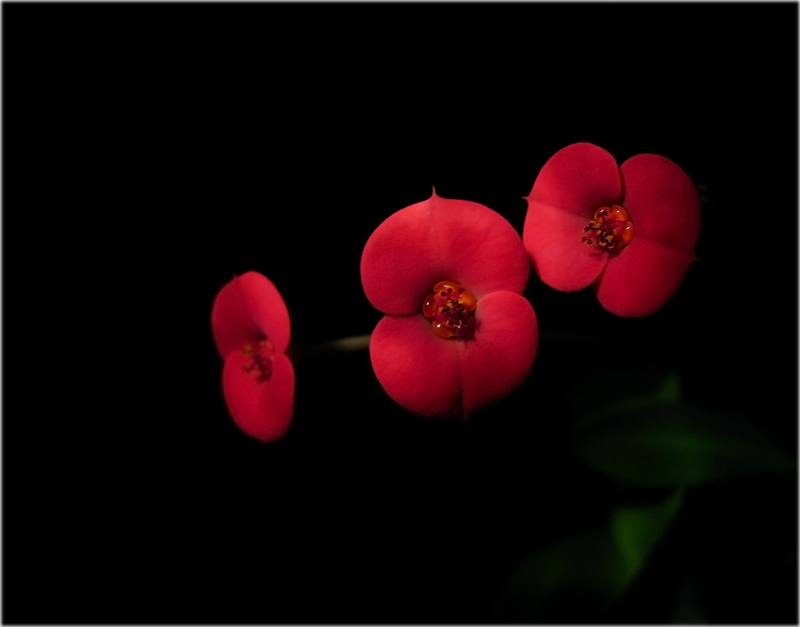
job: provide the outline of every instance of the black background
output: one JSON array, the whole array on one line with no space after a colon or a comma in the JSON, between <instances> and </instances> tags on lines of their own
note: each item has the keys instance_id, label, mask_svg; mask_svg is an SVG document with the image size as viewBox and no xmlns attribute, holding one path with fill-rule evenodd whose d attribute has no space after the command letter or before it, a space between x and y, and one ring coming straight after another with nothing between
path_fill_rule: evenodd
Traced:
<instances>
[{"instance_id":1,"label":"black background","mask_svg":"<svg viewBox=\"0 0 800 627\"><path fill-rule=\"evenodd\" d=\"M576 377L616 366L677 368L689 398L710 407L739 411L793 452L797 439L797 4L775 4L105 4L3 3L3 621L9 623L352 623L489 623L502 580L524 556L553 539L603 520L617 488L566 454L569 386ZM559 294L532 276L527 291L544 337L526 386L463 425L416 418L390 402L375 379L365 352L298 362L296 410L289 436L268 446L245 437L229 419L220 390L221 363L210 333L210 308L217 291L236 274L255 269L270 277L287 301L296 342L311 343L370 332L381 316L364 298L359 275L360 250L373 230L391 213L436 193L486 204L522 230L528 193L541 166L556 150L579 140L599 144L621 161L641 152L659 153L679 163L706 195L697 262L673 301L648 320L622 321L601 310L590 291ZM664 622L684 577L697 583L710 622L797 622L797 478L780 476L735 480L691 490L679 518L634 588L607 621ZM617 337L613 352L562 338L568 335Z\"/></svg>"}]
</instances>

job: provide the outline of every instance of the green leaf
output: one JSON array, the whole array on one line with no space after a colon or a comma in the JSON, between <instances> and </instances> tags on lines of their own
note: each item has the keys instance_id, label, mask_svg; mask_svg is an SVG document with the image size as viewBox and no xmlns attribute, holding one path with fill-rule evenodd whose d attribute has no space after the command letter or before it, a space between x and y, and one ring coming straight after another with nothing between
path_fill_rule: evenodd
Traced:
<instances>
[{"instance_id":1,"label":"green leaf","mask_svg":"<svg viewBox=\"0 0 800 627\"><path fill-rule=\"evenodd\" d=\"M520 564L505 583L497 608L498 621L515 623L548 622L549 617L562 616L563 620L581 622L594 613L613 602L624 590L629 573L619 554L608 525L565 537L535 552ZM577 615L578 609L586 615Z\"/></svg>"},{"instance_id":2,"label":"green leaf","mask_svg":"<svg viewBox=\"0 0 800 627\"><path fill-rule=\"evenodd\" d=\"M569 401L572 411L576 418L576 427L586 427L596 420L602 418L610 407L616 410L633 409L642 406L648 406L654 403L667 404L680 401L682 397L680 381L676 372L650 368L633 370L621 369L608 370L582 379L570 390Z\"/></svg>"},{"instance_id":3,"label":"green leaf","mask_svg":"<svg viewBox=\"0 0 800 627\"><path fill-rule=\"evenodd\" d=\"M683 399L677 374L671 371L643 370L607 372L582 381L573 390L571 405L576 419L570 441L571 450L589 467L614 479L634 485L659 488L702 484L736 477L796 470L796 459L746 420L720 412L708 410Z\"/></svg>"},{"instance_id":4,"label":"green leaf","mask_svg":"<svg viewBox=\"0 0 800 627\"><path fill-rule=\"evenodd\" d=\"M641 569L649 555L677 512L682 502L682 490L677 490L663 501L652 504L637 506L622 506L617 509L612 516L611 525L616 544L628 570L632 573L636 573Z\"/></svg>"},{"instance_id":5,"label":"green leaf","mask_svg":"<svg viewBox=\"0 0 800 627\"><path fill-rule=\"evenodd\" d=\"M524 560L511 574L505 583L496 610L496 618L502 622L582 622L591 620L598 613L614 604L637 577L655 547L679 509L681 502L681 492L677 491L661 502L639 506L622 506L613 511L607 524L567 536L541 548Z\"/></svg>"},{"instance_id":6,"label":"green leaf","mask_svg":"<svg viewBox=\"0 0 800 627\"><path fill-rule=\"evenodd\" d=\"M796 463L793 457L749 423L721 413L709 411L687 402L664 403L655 398L651 403L606 408L602 414L596 414L591 422L575 430L571 439L571 449L589 467L608 476L634 485L650 487L668 487L700 484L738 477L795 470Z\"/></svg>"}]
</instances>

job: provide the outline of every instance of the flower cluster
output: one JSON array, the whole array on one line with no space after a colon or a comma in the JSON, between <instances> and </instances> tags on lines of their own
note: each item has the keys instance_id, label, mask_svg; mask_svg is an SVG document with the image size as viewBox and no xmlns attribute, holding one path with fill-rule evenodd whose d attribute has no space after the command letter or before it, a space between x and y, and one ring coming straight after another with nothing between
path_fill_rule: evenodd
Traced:
<instances>
[{"instance_id":1,"label":"flower cluster","mask_svg":"<svg viewBox=\"0 0 800 627\"><path fill-rule=\"evenodd\" d=\"M409 411L424 417L465 420L474 412L512 393L524 383L536 357L539 334L535 309L523 295L532 267L544 284L564 292L592 287L601 306L620 317L643 317L657 312L674 296L696 258L694 252L700 228L700 202L695 186L679 166L660 155L638 154L618 166L613 156L594 144L580 143L565 147L550 158L541 169L530 191L522 238L502 216L486 206L471 201L442 198L434 192L429 199L398 210L379 225L366 242L360 264L362 285L368 301L385 315L375 327L368 346L374 374L390 398ZM235 423L247 434L266 442L284 437L291 423L294 401L294 369L286 353L291 336L288 310L276 287L259 272L246 272L223 287L212 306L212 334L224 362L222 380L224 398Z\"/></svg>"}]
</instances>

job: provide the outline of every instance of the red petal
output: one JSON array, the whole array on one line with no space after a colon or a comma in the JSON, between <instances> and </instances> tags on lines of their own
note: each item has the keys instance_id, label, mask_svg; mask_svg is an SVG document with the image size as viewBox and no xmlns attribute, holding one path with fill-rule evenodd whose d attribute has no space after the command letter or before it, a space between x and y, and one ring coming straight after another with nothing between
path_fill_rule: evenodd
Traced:
<instances>
[{"instance_id":1,"label":"red petal","mask_svg":"<svg viewBox=\"0 0 800 627\"><path fill-rule=\"evenodd\" d=\"M529 207L523 231L523 243L529 254L531 264L542 281L550 287L563 291L574 291L588 287L600 275L608 260L608 253L597 246L590 247L580 240L585 233L583 229L588 225L590 219L533 201L529 201Z\"/></svg>"},{"instance_id":2,"label":"red petal","mask_svg":"<svg viewBox=\"0 0 800 627\"><path fill-rule=\"evenodd\" d=\"M460 341L443 339L434 334L429 321L420 314L404 317L386 316L379 321L372 334L369 347L372 366L378 380L391 398L410 412L427 417L445 418L457 416L461 410L459 361L458 354L463 345Z\"/></svg>"},{"instance_id":3,"label":"red petal","mask_svg":"<svg viewBox=\"0 0 800 627\"><path fill-rule=\"evenodd\" d=\"M512 292L497 291L479 300L477 309L478 325L473 341L464 341L440 338L431 329L430 322L421 315L402 317L385 316L376 326L370 342L370 356L376 376L389 396L408 411L425 417L467 419L472 412L506 396L524 382L535 357L538 340L538 326L532 306L523 296Z\"/></svg>"},{"instance_id":4,"label":"red petal","mask_svg":"<svg viewBox=\"0 0 800 627\"><path fill-rule=\"evenodd\" d=\"M617 315L625 317L644 317L656 312L668 302L678 289L695 258L694 254L638 237L638 230L634 240L616 256L612 256L604 272L594 285L598 300L605 309Z\"/></svg>"},{"instance_id":5,"label":"red petal","mask_svg":"<svg viewBox=\"0 0 800 627\"><path fill-rule=\"evenodd\" d=\"M465 343L467 348L461 359L461 365L464 409L466 414L504 398L524 383L536 356L539 335L537 319L531 303L521 295L510 292L494 292L479 301L476 313L478 325L474 341Z\"/></svg>"},{"instance_id":6,"label":"red petal","mask_svg":"<svg viewBox=\"0 0 800 627\"><path fill-rule=\"evenodd\" d=\"M247 434L266 443L283 437L287 431L291 422L293 412L295 379L293 365L285 354L276 354L273 359L271 377L268 381L259 382L253 374L248 374L243 368L250 360L240 351L230 352L225 361L222 379L224 397L229 411L235 423Z\"/></svg>"},{"instance_id":7,"label":"red petal","mask_svg":"<svg viewBox=\"0 0 800 627\"><path fill-rule=\"evenodd\" d=\"M642 238L649 239L684 251L693 252L698 238L700 226L700 200L695 186L689 177L677 164L662 156L651 154L639 154L625 161L620 169L625 191L622 203L630 215L635 227L635 239Z\"/></svg>"},{"instance_id":8,"label":"red petal","mask_svg":"<svg viewBox=\"0 0 800 627\"><path fill-rule=\"evenodd\" d=\"M622 190L619 171L616 161L612 155L598 146L588 143L576 143L563 148L553 155L543 166L536 179L528 199L544 205L548 205L582 217L588 223L598 208L621 202ZM530 211L526 217L526 224L529 219L536 219L536 215L531 216Z\"/></svg>"},{"instance_id":9,"label":"red petal","mask_svg":"<svg viewBox=\"0 0 800 627\"><path fill-rule=\"evenodd\" d=\"M529 275L529 264L518 233L502 216L485 206L474 202L441 198L434 193L430 199L407 207L389 216L372 234L366 244L361 259L361 276L365 294L375 308L391 315L409 315L420 311L423 300L440 280L454 280L471 291L479 299L493 290L506 290L522 293Z\"/></svg>"},{"instance_id":10,"label":"red petal","mask_svg":"<svg viewBox=\"0 0 800 627\"><path fill-rule=\"evenodd\" d=\"M224 286L217 295L212 308L212 331L217 348L223 358L232 351L240 351L247 343L254 344L265 336L272 342L276 352L281 353L287 349L290 341L290 321L288 311L284 301L274 284L260 273L251 271L235 278Z\"/></svg>"}]
</instances>

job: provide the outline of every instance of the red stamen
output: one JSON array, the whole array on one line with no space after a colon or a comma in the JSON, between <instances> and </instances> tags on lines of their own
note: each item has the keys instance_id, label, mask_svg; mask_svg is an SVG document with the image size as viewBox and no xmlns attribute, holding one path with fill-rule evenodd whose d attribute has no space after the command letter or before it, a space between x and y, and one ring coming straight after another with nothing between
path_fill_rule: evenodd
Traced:
<instances>
[{"instance_id":1,"label":"red stamen","mask_svg":"<svg viewBox=\"0 0 800 627\"><path fill-rule=\"evenodd\" d=\"M244 355L250 358L250 362L243 365L244 371L248 373L256 372L256 381L261 382L270 380L272 371L272 361L274 353L274 348L272 342L265 338L257 343L255 347L247 343L243 349Z\"/></svg>"},{"instance_id":2,"label":"red stamen","mask_svg":"<svg viewBox=\"0 0 800 627\"><path fill-rule=\"evenodd\" d=\"M582 230L590 234L581 237L581 242L591 247L595 243L612 253L621 250L631 242L634 236L634 226L627 211L621 205L614 205L610 207L602 207L597 210L587 226Z\"/></svg>"},{"instance_id":3,"label":"red stamen","mask_svg":"<svg viewBox=\"0 0 800 627\"><path fill-rule=\"evenodd\" d=\"M423 315L431 321L431 326L434 332L441 337L446 338L466 339L474 333L474 314L477 304L477 300L471 292L453 281L441 281L434 286L433 292L424 301L422 307Z\"/></svg>"}]
</instances>

